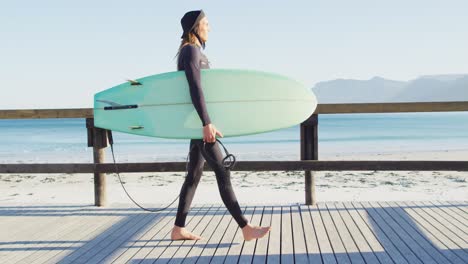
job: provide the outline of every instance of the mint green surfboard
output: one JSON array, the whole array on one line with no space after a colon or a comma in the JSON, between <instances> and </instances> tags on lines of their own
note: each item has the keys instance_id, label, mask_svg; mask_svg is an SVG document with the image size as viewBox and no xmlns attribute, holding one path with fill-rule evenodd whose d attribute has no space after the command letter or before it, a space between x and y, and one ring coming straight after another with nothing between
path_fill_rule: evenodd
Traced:
<instances>
[{"instance_id":1,"label":"mint green surfboard","mask_svg":"<svg viewBox=\"0 0 468 264\"><path fill-rule=\"evenodd\" d=\"M261 133L294 126L306 120L314 111L317 105L317 100L312 91L300 83L287 77L275 74L257 71L225 69L207 69L201 71L202 85L206 104L211 121L225 137L229 137ZM148 76L132 81L124 83L95 94L94 99L94 122L96 127L138 135L176 139L203 138L202 122L192 103L186 78L184 71L177 71Z\"/></svg>"}]
</instances>

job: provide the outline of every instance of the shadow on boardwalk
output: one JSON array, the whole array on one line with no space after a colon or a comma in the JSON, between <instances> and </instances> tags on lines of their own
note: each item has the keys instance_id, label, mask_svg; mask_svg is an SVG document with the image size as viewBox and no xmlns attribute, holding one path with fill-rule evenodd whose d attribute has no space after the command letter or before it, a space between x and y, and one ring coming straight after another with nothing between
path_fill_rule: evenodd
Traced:
<instances>
[{"instance_id":1,"label":"shadow on boardwalk","mask_svg":"<svg viewBox=\"0 0 468 264\"><path fill-rule=\"evenodd\" d=\"M468 204L464 202L350 202L346 203L320 203L316 206L294 205L277 205L245 206L244 213L255 224L272 225L273 229L269 236L258 241L243 242L239 229L223 205L201 205L193 206L187 220L187 228L203 236L205 240L195 241L171 241L168 234L174 222L176 208L170 208L159 213L148 213L135 208L122 207L104 208L77 205L51 206L0 206L0 263L108 263L112 262L153 263L293 263L468 263Z\"/></svg>"}]
</instances>

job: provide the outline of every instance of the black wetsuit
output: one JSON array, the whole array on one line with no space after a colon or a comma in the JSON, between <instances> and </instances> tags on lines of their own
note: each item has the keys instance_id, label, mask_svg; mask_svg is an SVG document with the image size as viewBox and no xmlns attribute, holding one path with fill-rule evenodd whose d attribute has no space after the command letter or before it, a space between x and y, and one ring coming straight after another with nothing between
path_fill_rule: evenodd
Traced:
<instances>
[{"instance_id":1,"label":"black wetsuit","mask_svg":"<svg viewBox=\"0 0 468 264\"><path fill-rule=\"evenodd\" d=\"M185 227L185 221L189 210L197 187L203 172L204 162L206 160L215 173L220 194L223 201L228 210L241 228L247 225L248 221L243 215L232 188L230 177L230 171L224 168L222 161L223 157L217 141L213 143L206 143L205 148L203 139L191 139L190 144L191 154L190 152L187 175L180 192L178 211L176 216L175 225L181 227ZM177 65L177 70L184 70L189 84L191 100L204 126L211 123L207 110L201 85L201 76L200 69L209 69L209 62L206 56L203 54L198 46L189 44L183 47L180 52Z\"/></svg>"}]
</instances>

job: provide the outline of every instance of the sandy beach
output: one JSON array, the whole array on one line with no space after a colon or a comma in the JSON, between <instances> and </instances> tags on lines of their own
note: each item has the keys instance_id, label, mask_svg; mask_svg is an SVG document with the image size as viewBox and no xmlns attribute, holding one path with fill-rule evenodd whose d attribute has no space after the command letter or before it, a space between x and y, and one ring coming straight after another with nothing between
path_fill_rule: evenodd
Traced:
<instances>
[{"instance_id":1,"label":"sandy beach","mask_svg":"<svg viewBox=\"0 0 468 264\"><path fill-rule=\"evenodd\" d=\"M468 200L468 172L431 171L427 172L411 171L326 171L316 173L317 201L390 201L411 200L415 201L430 200ZM92 174L0 174L0 201L5 204L52 204L56 203L79 204L94 204L93 178ZM304 203L304 171L264 171L256 172L232 171L231 176L235 192L240 204ZM129 173L121 174L128 190L137 201L143 204L169 204L177 197L185 176L185 172L168 172L164 173ZM468 150L433 152L386 153L352 154L323 156L320 160L466 160ZM219 193L214 172L205 170L192 203L222 203ZM123 190L115 174L109 174L107 179L109 203L130 203Z\"/></svg>"}]
</instances>

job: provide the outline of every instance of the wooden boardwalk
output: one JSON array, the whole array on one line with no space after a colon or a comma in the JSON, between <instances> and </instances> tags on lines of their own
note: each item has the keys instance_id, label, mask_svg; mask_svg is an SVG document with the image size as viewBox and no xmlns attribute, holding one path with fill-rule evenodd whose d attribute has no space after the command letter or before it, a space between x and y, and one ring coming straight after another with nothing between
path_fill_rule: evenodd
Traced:
<instances>
[{"instance_id":1,"label":"wooden boardwalk","mask_svg":"<svg viewBox=\"0 0 468 264\"><path fill-rule=\"evenodd\" d=\"M170 241L169 236L175 218L176 208L172 207L160 213L148 213L128 205L116 205L106 208L74 205L28 206L0 206L0 263L267 263L468 263L468 201L458 202L350 202L320 203L316 206L294 205L250 205L243 208L246 216L252 224L273 226L269 236L262 239L245 242L236 223L222 204L194 204L187 219L187 228L205 239L198 241Z\"/></svg>"}]
</instances>

